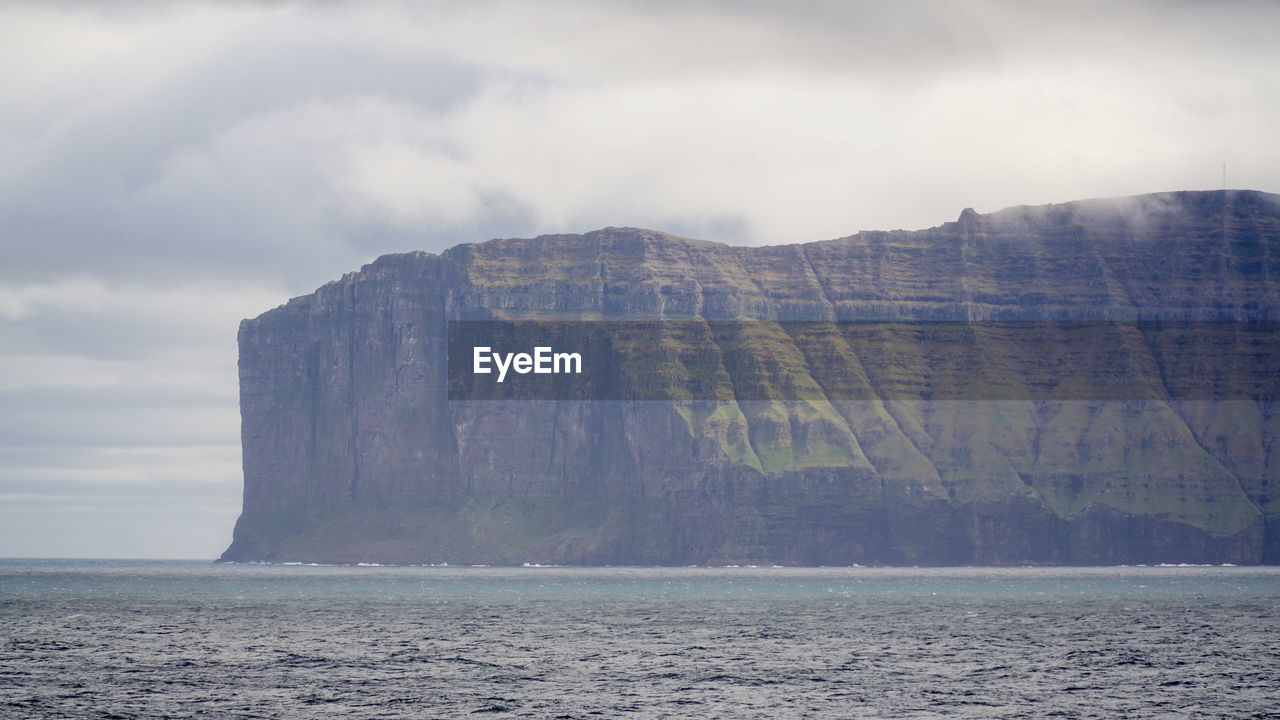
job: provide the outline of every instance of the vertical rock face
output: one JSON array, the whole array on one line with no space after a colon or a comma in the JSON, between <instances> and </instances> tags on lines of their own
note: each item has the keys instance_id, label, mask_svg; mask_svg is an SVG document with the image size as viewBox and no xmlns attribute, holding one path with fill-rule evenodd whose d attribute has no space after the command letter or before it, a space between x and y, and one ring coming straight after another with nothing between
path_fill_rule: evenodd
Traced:
<instances>
[{"instance_id":1,"label":"vertical rock face","mask_svg":"<svg viewBox=\"0 0 1280 720\"><path fill-rule=\"evenodd\" d=\"M1227 381L1178 358L1195 338L1142 323L1233 323L1262 328L1280 320L1280 198L1254 191L1165 194L961 214L959 221L923 231L870 232L806 245L740 248L629 228L462 245L442 253L390 255L241 325L239 345L245 504L225 560L625 564L756 562L844 564L1280 562L1280 420L1266 368L1280 366L1268 334L1241 354L1263 368L1240 393L1196 392ZM695 355L714 365L720 396L647 399L450 400L447 356L450 321L544 319L565 320L666 319L708 327L706 345L662 339L657 378ZM1000 323L1104 323L1121 337L1122 360L1082 347L1058 367L1009 339ZM966 351L939 355L924 330L875 351L836 335L796 335L794 323L963 323ZM967 362L964 378L985 388L978 398L939 395L938 377ZM1112 398L1072 390L1072 383L1105 384L1120 371L1133 394ZM617 382L637 377L624 366Z\"/></svg>"}]
</instances>

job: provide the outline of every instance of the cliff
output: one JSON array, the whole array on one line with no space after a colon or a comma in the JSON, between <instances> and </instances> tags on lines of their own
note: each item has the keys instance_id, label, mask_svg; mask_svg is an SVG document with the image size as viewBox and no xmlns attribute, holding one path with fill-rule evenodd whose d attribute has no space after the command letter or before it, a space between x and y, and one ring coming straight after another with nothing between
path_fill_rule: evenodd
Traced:
<instances>
[{"instance_id":1,"label":"cliff","mask_svg":"<svg viewBox=\"0 0 1280 720\"><path fill-rule=\"evenodd\" d=\"M239 336L245 506L223 560L415 563L689 564L706 563L894 564L1280 562L1280 502L1275 324L1280 317L1280 196L1246 191L1172 193L962 214L956 222L921 231L866 232L832 241L773 247L734 247L631 228L460 245L443 252L390 255L241 325ZM521 320L568 325L605 320L661 321L641 353L614 347L615 364L593 380L596 396L470 397L450 385L449 334L460 324ZM1210 347L1230 346L1227 369L1195 362ZM1050 327L1031 343L1008 328ZM939 377L968 390L949 396ZM1101 325L1109 343L1089 345Z\"/></svg>"}]
</instances>

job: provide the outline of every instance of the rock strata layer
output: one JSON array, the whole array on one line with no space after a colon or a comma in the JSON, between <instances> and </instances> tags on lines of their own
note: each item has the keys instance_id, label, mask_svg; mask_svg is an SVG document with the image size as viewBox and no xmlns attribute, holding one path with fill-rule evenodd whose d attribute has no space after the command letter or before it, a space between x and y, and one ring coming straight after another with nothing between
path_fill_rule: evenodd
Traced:
<instances>
[{"instance_id":1,"label":"rock strata layer","mask_svg":"<svg viewBox=\"0 0 1280 720\"><path fill-rule=\"evenodd\" d=\"M390 255L241 325L239 336L245 505L224 560L411 563L691 564L696 563L871 564L1280 563L1280 419L1274 393L1256 386L1202 397L1188 390L1216 380L1170 359L1184 342L1152 335L1143 322L1272 324L1280 320L1280 196L1247 191L1173 193L961 214L958 221L922 231L865 232L831 241L773 247L735 247L631 228L460 245L443 252ZM726 394L713 399L624 399L450 400L447 349L450 321L525 320L680 320L682 326L735 320L760 331L694 347L680 338L660 338L660 377L677 378L682 352L716 364ZM1021 387L1033 369L1024 349L983 330L983 322L1107 322L1128 332L1122 358L1080 359L1101 384L1125 371L1146 385L1139 399L997 395L977 400L935 399L926 389L941 360L916 346L881 349L875 359L829 338L820 348L786 334L787 322L967 322L985 377L1000 388ZM1264 369L1280 363L1264 347L1251 358ZM833 386L857 380L856 397ZM635 381L623 367L617 382Z\"/></svg>"}]
</instances>

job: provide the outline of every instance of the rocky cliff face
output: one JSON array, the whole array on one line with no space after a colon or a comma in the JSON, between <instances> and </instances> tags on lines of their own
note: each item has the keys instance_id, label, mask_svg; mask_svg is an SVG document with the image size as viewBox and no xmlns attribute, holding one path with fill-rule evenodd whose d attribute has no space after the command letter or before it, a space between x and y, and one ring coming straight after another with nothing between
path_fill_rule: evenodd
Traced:
<instances>
[{"instance_id":1,"label":"rocky cliff face","mask_svg":"<svg viewBox=\"0 0 1280 720\"><path fill-rule=\"evenodd\" d=\"M719 563L886 564L1280 562L1280 417L1266 369L1280 364L1265 341L1252 349L1262 379L1232 394L1193 392L1213 377L1169 360L1187 340L1144 330L1141 322L1261 324L1280 321L1280 197L1254 191L1165 194L961 214L959 221L923 231L871 232L805 245L739 248L630 228L463 245L440 254L390 255L241 325L239 341L245 487L243 511L224 559L333 562L655 564ZM446 363L449 321L526 319L678 319L687 323L747 320L755 330L712 348L726 396L665 400L450 400ZM1121 359L1091 357L1086 347L1071 364L1102 381L1123 365L1145 387L1133 397L993 392L978 399L938 399L928 381L949 360L901 343L877 355L832 339L819 348L784 331L788 322L833 323L865 321L964 322L991 387L1032 387L1031 374L1066 377L983 328L990 321L1104 322L1129 333ZM671 340L666 363L690 349ZM836 392L852 381L863 393Z\"/></svg>"}]
</instances>

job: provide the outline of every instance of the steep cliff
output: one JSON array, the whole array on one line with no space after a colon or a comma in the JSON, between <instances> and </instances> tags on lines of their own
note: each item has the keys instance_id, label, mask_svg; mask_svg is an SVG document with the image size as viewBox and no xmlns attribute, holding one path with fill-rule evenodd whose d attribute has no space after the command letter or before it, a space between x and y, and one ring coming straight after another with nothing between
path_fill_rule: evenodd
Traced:
<instances>
[{"instance_id":1,"label":"steep cliff","mask_svg":"<svg viewBox=\"0 0 1280 720\"><path fill-rule=\"evenodd\" d=\"M241 325L239 344L245 503L225 560L631 564L751 562L849 564L1280 562L1279 355L1271 324L1280 321L1280 197L1256 191L1173 193L961 214L958 221L922 231L871 232L804 245L743 248L629 228L462 245L437 256L421 252L388 256ZM477 399L450 393L450 323L517 320L570 324L606 320L661 321L639 355L616 350L609 383L660 392ZM1194 360L1226 345L1227 367ZM1034 341L1009 333L1041 323ZM964 387L949 395L939 378ZM1102 326L1109 342L1090 345Z\"/></svg>"}]
</instances>

